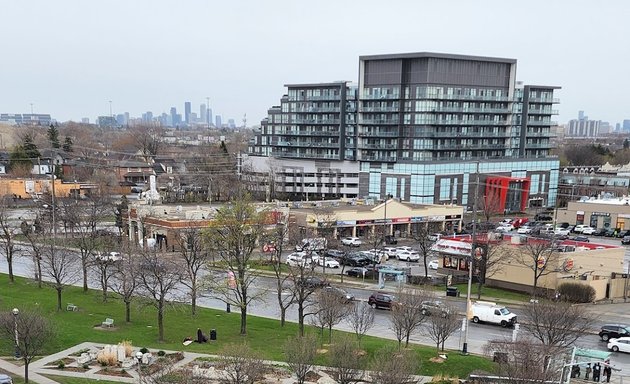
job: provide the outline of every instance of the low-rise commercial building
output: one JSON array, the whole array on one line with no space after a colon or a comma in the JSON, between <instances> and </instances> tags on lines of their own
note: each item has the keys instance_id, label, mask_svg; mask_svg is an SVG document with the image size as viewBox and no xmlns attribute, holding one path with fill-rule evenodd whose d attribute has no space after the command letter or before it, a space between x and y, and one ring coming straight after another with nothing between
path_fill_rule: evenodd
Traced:
<instances>
[{"instance_id":1,"label":"low-rise commercial building","mask_svg":"<svg viewBox=\"0 0 630 384\"><path fill-rule=\"evenodd\" d=\"M599 196L591 198L583 198L577 201L568 202L567 208L557 210L557 222L567 222L573 225L586 224L595 228L607 228L630 229L630 196L614 197L606 197Z\"/></svg>"}]
</instances>

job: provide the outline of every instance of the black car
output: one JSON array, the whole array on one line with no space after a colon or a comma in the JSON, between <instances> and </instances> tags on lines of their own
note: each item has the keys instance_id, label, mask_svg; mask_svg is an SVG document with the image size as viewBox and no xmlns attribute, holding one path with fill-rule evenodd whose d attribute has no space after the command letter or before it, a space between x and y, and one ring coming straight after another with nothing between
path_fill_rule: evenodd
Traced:
<instances>
[{"instance_id":1,"label":"black car","mask_svg":"<svg viewBox=\"0 0 630 384\"><path fill-rule=\"evenodd\" d=\"M360 267L372 264L374 262L369 258L359 254L354 253L352 254L347 254L342 257L338 259L340 263L347 266L356 267Z\"/></svg>"},{"instance_id":2,"label":"black car","mask_svg":"<svg viewBox=\"0 0 630 384\"><path fill-rule=\"evenodd\" d=\"M619 229L616 229L611 228L607 229L604 235L606 237L611 237L616 236L617 232L618 234Z\"/></svg>"},{"instance_id":3,"label":"black car","mask_svg":"<svg viewBox=\"0 0 630 384\"><path fill-rule=\"evenodd\" d=\"M298 281L297 285L303 286L307 288L312 289L328 286L330 284L325 280L316 276L310 276L303 279L299 280Z\"/></svg>"},{"instance_id":4,"label":"black car","mask_svg":"<svg viewBox=\"0 0 630 384\"><path fill-rule=\"evenodd\" d=\"M600 331L598 335L603 341L607 341L610 339L630 336L630 327L626 325L618 324L607 324L602 326Z\"/></svg>"},{"instance_id":5,"label":"black car","mask_svg":"<svg viewBox=\"0 0 630 384\"><path fill-rule=\"evenodd\" d=\"M625 245L629 245L630 243L630 236L624 236L621 241L622 244Z\"/></svg>"},{"instance_id":6,"label":"black car","mask_svg":"<svg viewBox=\"0 0 630 384\"><path fill-rule=\"evenodd\" d=\"M354 267L344 272L350 277L356 277L360 278L364 277L367 278L371 278L376 275L376 272L370 267L372 266L367 266L363 267Z\"/></svg>"},{"instance_id":7,"label":"black car","mask_svg":"<svg viewBox=\"0 0 630 384\"><path fill-rule=\"evenodd\" d=\"M544 221L546 222L554 220L552 219L554 218L550 215L545 213L540 213L535 215L534 220L539 221Z\"/></svg>"},{"instance_id":8,"label":"black car","mask_svg":"<svg viewBox=\"0 0 630 384\"><path fill-rule=\"evenodd\" d=\"M630 231L626 230L620 230L615 236L615 237L620 238L622 238L626 236L630 235Z\"/></svg>"},{"instance_id":9,"label":"black car","mask_svg":"<svg viewBox=\"0 0 630 384\"><path fill-rule=\"evenodd\" d=\"M340 250L330 249L326 251L326 256L331 257L337 259L342 258L344 255L345 257L346 252Z\"/></svg>"},{"instance_id":10,"label":"black car","mask_svg":"<svg viewBox=\"0 0 630 384\"><path fill-rule=\"evenodd\" d=\"M592 234L595 236L605 236L607 229L605 228L599 228Z\"/></svg>"},{"instance_id":11,"label":"black car","mask_svg":"<svg viewBox=\"0 0 630 384\"><path fill-rule=\"evenodd\" d=\"M389 244L393 244L394 245L398 243L396 237L392 235L386 235L384 238L384 239L383 243L389 245Z\"/></svg>"},{"instance_id":12,"label":"black car","mask_svg":"<svg viewBox=\"0 0 630 384\"><path fill-rule=\"evenodd\" d=\"M328 292L334 295L339 297L342 300L346 302L350 302L355 300L355 296L353 295L341 288L332 286L327 286L323 288L324 292Z\"/></svg>"},{"instance_id":13,"label":"black car","mask_svg":"<svg viewBox=\"0 0 630 384\"><path fill-rule=\"evenodd\" d=\"M395 301L395 296L387 293L379 292L375 292L370 296L368 300L368 304L372 307L376 309L376 308L391 309Z\"/></svg>"}]
</instances>

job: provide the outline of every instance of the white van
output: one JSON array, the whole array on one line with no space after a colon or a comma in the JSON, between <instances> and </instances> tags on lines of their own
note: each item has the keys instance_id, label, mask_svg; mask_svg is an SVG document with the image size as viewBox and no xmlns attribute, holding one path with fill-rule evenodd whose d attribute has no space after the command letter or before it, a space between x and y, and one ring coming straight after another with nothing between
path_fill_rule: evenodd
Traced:
<instances>
[{"instance_id":1,"label":"white van","mask_svg":"<svg viewBox=\"0 0 630 384\"><path fill-rule=\"evenodd\" d=\"M491 323L503 326L503 327L512 326L517 323L517 316L509 311L508 309L493 302L478 301L472 304L472 321L475 323L484 322Z\"/></svg>"}]
</instances>

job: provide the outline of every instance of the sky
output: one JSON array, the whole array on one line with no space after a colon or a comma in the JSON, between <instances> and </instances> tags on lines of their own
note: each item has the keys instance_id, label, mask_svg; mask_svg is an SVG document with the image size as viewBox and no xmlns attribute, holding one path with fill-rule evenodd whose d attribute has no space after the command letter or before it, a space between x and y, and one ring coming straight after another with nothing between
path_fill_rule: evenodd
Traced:
<instances>
[{"instance_id":1,"label":"sky","mask_svg":"<svg viewBox=\"0 0 630 384\"><path fill-rule=\"evenodd\" d=\"M60 122L109 114L110 102L114 114L127 112L136 117L149 110L156 114L168 112L173 105L182 114L185 100L193 103L192 111L199 113L199 105L209 97L213 113L235 119L239 126L246 113L248 126L259 124L271 106L278 105L286 84L346 80L357 82L359 56L385 53L434 52L500 57L517 59L517 79L527 84L560 86L557 122L563 123L576 117L581 109L592 119L616 123L630 118L630 76L627 70L630 59L627 24L630 19L630 2L623 0L596 1L566 0L493 1L455 0L324 0L312 1L288 0L107 0L44 0L2 1L0 31L0 113L30 113L49 113Z\"/></svg>"}]
</instances>

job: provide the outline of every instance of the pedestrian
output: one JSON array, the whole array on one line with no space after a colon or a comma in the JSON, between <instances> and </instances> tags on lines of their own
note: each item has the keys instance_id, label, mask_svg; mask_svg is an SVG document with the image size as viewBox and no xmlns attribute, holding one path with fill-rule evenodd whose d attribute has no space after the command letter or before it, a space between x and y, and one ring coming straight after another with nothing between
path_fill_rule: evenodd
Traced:
<instances>
[{"instance_id":1,"label":"pedestrian","mask_svg":"<svg viewBox=\"0 0 630 384\"><path fill-rule=\"evenodd\" d=\"M589 380L590 375L592 371L591 365L592 364L588 363L586 368L585 371L585 380Z\"/></svg>"},{"instance_id":2,"label":"pedestrian","mask_svg":"<svg viewBox=\"0 0 630 384\"><path fill-rule=\"evenodd\" d=\"M606 378L606 382L609 384L612 371L611 367L608 364L604 369L604 375Z\"/></svg>"},{"instance_id":3,"label":"pedestrian","mask_svg":"<svg viewBox=\"0 0 630 384\"><path fill-rule=\"evenodd\" d=\"M598 382L600 381L601 367L599 363L596 363L593 367L593 381Z\"/></svg>"}]
</instances>

